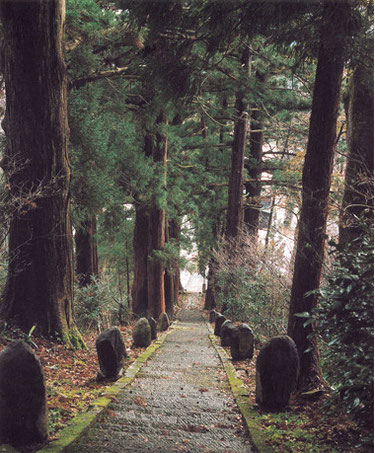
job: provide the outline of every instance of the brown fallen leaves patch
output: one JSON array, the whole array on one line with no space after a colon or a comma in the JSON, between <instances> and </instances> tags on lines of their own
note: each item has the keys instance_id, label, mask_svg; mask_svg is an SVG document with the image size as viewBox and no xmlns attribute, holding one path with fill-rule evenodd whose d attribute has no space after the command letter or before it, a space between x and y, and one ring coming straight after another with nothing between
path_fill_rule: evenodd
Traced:
<instances>
[{"instance_id":1,"label":"brown fallen leaves patch","mask_svg":"<svg viewBox=\"0 0 375 453\"><path fill-rule=\"evenodd\" d=\"M186 425L188 426L183 426L182 429L187 432L194 433L204 433L209 432L209 429L206 427L202 425Z\"/></svg>"},{"instance_id":2,"label":"brown fallen leaves patch","mask_svg":"<svg viewBox=\"0 0 375 453\"><path fill-rule=\"evenodd\" d=\"M95 342L98 334L93 332L82 335L88 348L87 350L75 350L61 344L39 337L33 337L31 346L39 358L43 368L46 380L50 438L58 438L58 433L77 414L86 410L94 400L100 396L105 396L105 389L113 382L96 382L96 377L99 365L98 364ZM132 326L120 327L125 344L128 356L125 363L125 369L137 358L142 349L131 349L132 337ZM21 331L14 329L9 329L3 335L0 342L0 351L13 340L25 338ZM111 399L115 402L115 398L111 395Z\"/></svg>"}]
</instances>

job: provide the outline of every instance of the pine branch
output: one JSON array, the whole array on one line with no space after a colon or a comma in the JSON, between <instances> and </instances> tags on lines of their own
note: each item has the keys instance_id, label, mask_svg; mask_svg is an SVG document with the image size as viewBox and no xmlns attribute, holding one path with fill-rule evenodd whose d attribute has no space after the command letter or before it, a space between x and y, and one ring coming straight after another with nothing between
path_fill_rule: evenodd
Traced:
<instances>
[{"instance_id":1,"label":"pine branch","mask_svg":"<svg viewBox=\"0 0 375 453\"><path fill-rule=\"evenodd\" d=\"M85 84L99 80L120 76L125 79L135 80L139 80L138 76L129 73L129 67L125 67L121 68L117 68L110 70L95 72L84 77L73 79L67 84L69 89L79 88L85 85Z\"/></svg>"}]
</instances>

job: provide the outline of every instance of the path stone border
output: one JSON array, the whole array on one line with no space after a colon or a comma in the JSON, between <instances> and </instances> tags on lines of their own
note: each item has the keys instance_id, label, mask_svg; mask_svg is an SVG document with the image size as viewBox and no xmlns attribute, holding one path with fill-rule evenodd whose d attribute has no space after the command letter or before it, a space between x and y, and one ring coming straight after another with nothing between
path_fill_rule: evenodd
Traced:
<instances>
[{"instance_id":1,"label":"path stone border","mask_svg":"<svg viewBox=\"0 0 375 453\"><path fill-rule=\"evenodd\" d=\"M88 430L98 418L101 413L105 410L121 391L133 381L145 362L158 350L165 340L167 336L177 327L178 321L174 321L167 331L165 332L141 354L137 358L125 371L124 376L111 386L103 390L104 395L93 401L86 412L80 414L73 418L65 428L61 431L58 439L51 442L35 453L62 453L67 452L71 444L74 442Z\"/></svg>"},{"instance_id":2,"label":"path stone border","mask_svg":"<svg viewBox=\"0 0 375 453\"><path fill-rule=\"evenodd\" d=\"M222 363L228 378L232 392L234 396L237 405L242 415L250 434L251 441L256 450L260 453L275 453L272 447L266 444L267 436L264 432L259 420L259 413L253 408L248 394L248 390L244 387L242 380L237 376L236 371L232 363L230 358L224 348L220 346L218 338L213 334L213 330L203 314L209 334L209 338Z\"/></svg>"}]
</instances>

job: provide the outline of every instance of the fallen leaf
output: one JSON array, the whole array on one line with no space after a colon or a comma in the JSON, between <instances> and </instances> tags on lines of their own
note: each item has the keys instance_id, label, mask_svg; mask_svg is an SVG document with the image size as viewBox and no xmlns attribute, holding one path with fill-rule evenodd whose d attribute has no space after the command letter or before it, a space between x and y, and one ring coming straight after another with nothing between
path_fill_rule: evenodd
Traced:
<instances>
[{"instance_id":1,"label":"fallen leaf","mask_svg":"<svg viewBox=\"0 0 375 453\"><path fill-rule=\"evenodd\" d=\"M107 408L105 408L106 413L110 416L112 417L116 417L117 415L114 411Z\"/></svg>"},{"instance_id":2,"label":"fallen leaf","mask_svg":"<svg viewBox=\"0 0 375 453\"><path fill-rule=\"evenodd\" d=\"M144 408L147 407L147 404L143 398L139 397L135 397L133 401L134 401L134 403Z\"/></svg>"},{"instance_id":3,"label":"fallen leaf","mask_svg":"<svg viewBox=\"0 0 375 453\"><path fill-rule=\"evenodd\" d=\"M182 429L185 431L193 433L204 433L209 431L208 428L202 425L187 425L189 426L184 426Z\"/></svg>"}]
</instances>

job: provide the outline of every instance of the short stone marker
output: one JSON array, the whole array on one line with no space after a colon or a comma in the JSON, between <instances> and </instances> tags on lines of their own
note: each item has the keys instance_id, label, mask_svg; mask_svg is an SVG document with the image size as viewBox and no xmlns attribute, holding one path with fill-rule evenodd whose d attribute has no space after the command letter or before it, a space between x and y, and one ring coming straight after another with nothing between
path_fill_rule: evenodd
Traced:
<instances>
[{"instance_id":1,"label":"short stone marker","mask_svg":"<svg viewBox=\"0 0 375 453\"><path fill-rule=\"evenodd\" d=\"M167 313L164 312L160 314L158 321L158 328L161 332L165 331L169 328L170 324L170 321Z\"/></svg>"},{"instance_id":2,"label":"short stone marker","mask_svg":"<svg viewBox=\"0 0 375 453\"><path fill-rule=\"evenodd\" d=\"M228 320L225 320L221 327L220 334L221 342L221 346L230 346L231 344L232 335L235 328L234 324L231 320L227 319Z\"/></svg>"},{"instance_id":3,"label":"short stone marker","mask_svg":"<svg viewBox=\"0 0 375 453\"><path fill-rule=\"evenodd\" d=\"M151 340L153 340L157 339L157 324L154 318L153 317L149 317L147 318L150 325L151 331Z\"/></svg>"},{"instance_id":4,"label":"short stone marker","mask_svg":"<svg viewBox=\"0 0 375 453\"><path fill-rule=\"evenodd\" d=\"M215 310L211 310L209 314L209 322L212 323L216 321L216 317L217 313Z\"/></svg>"},{"instance_id":5,"label":"short stone marker","mask_svg":"<svg viewBox=\"0 0 375 453\"><path fill-rule=\"evenodd\" d=\"M123 341L121 332L116 326L103 331L98 337L96 341L96 347L100 369L97 376L98 381L105 379L114 379L118 378L123 367L124 358L127 357L125 345Z\"/></svg>"},{"instance_id":6,"label":"short stone marker","mask_svg":"<svg viewBox=\"0 0 375 453\"><path fill-rule=\"evenodd\" d=\"M225 322L226 318L225 316L220 313L217 313L215 323L214 335L216 336L220 336L221 327L224 322Z\"/></svg>"},{"instance_id":7,"label":"short stone marker","mask_svg":"<svg viewBox=\"0 0 375 453\"><path fill-rule=\"evenodd\" d=\"M233 360L241 360L250 359L253 357L254 349L254 336L252 330L248 325L243 323L239 325L233 330L230 344L231 348L231 355Z\"/></svg>"},{"instance_id":8,"label":"short stone marker","mask_svg":"<svg viewBox=\"0 0 375 453\"><path fill-rule=\"evenodd\" d=\"M149 321L145 318L143 317L138 320L135 325L132 332L133 336L133 346L138 347L148 347L151 343L151 329Z\"/></svg>"},{"instance_id":9,"label":"short stone marker","mask_svg":"<svg viewBox=\"0 0 375 453\"><path fill-rule=\"evenodd\" d=\"M275 337L268 341L260 350L256 363L256 401L261 407L271 410L282 410L288 405L291 393L294 389L297 381L299 369L299 360L296 346L293 340L287 335Z\"/></svg>"},{"instance_id":10,"label":"short stone marker","mask_svg":"<svg viewBox=\"0 0 375 453\"><path fill-rule=\"evenodd\" d=\"M15 341L4 348L0 355L0 443L6 443L16 446L26 445L43 441L48 437L48 420L45 379L41 364L32 349L22 341Z\"/></svg>"}]
</instances>

